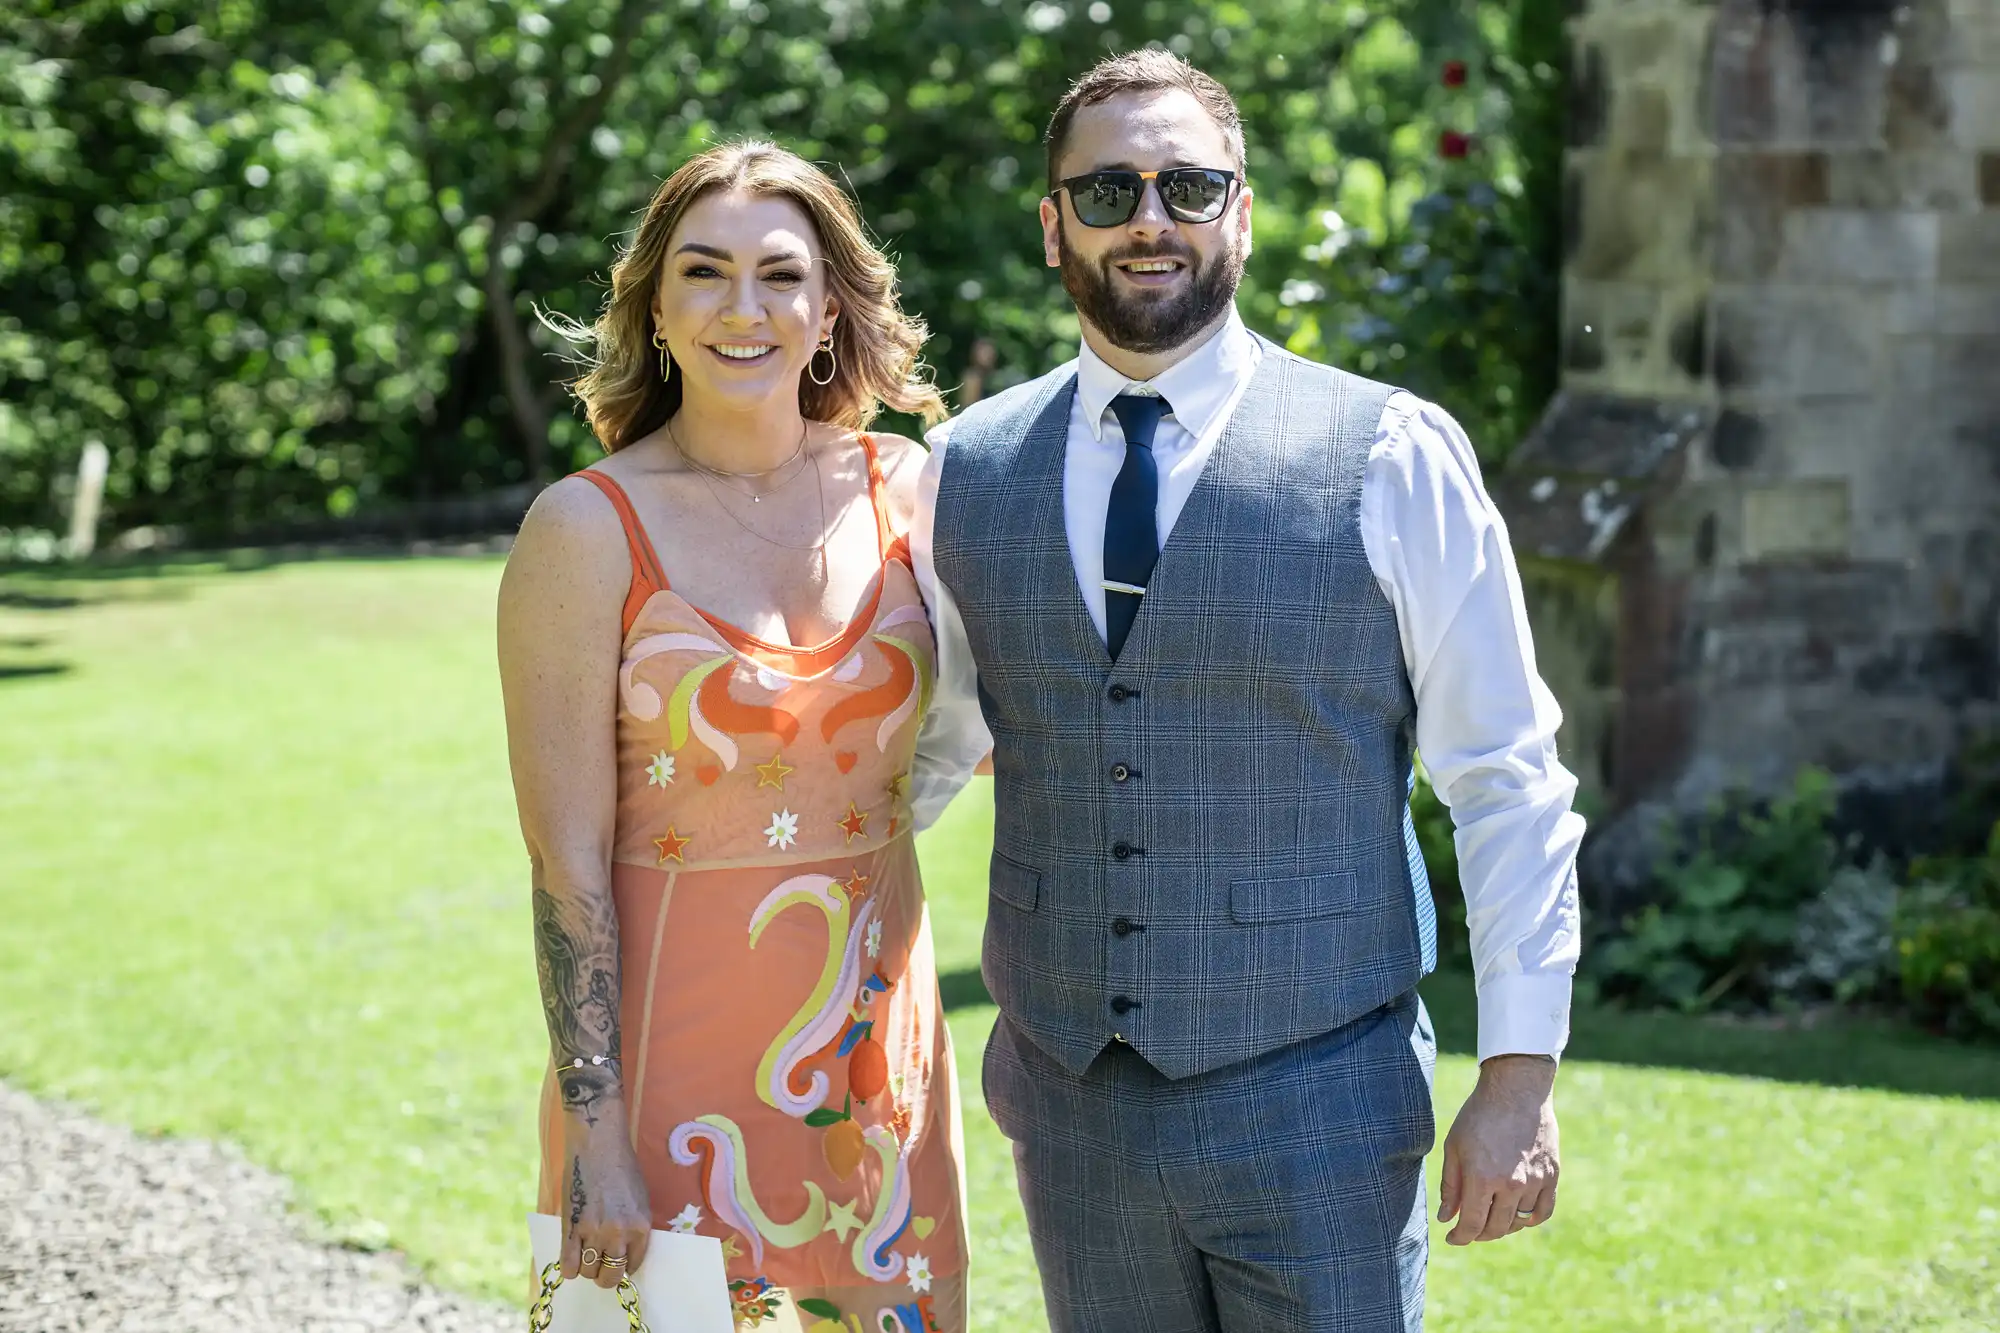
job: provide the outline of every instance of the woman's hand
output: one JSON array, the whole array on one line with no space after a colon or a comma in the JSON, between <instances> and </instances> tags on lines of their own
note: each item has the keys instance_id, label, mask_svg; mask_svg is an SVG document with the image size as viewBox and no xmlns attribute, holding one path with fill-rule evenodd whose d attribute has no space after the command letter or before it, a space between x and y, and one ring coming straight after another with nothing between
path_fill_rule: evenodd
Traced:
<instances>
[{"instance_id":1,"label":"woman's hand","mask_svg":"<svg viewBox=\"0 0 2000 1333\"><path fill-rule=\"evenodd\" d=\"M616 1288L624 1277L637 1271L643 1262L652 1229L648 1192L629 1138L621 1106L600 1110L593 1126L574 1113L565 1116L564 1139L570 1165L565 1195L562 1271L565 1280L581 1276L606 1288ZM623 1258L623 1265L604 1262Z\"/></svg>"}]
</instances>

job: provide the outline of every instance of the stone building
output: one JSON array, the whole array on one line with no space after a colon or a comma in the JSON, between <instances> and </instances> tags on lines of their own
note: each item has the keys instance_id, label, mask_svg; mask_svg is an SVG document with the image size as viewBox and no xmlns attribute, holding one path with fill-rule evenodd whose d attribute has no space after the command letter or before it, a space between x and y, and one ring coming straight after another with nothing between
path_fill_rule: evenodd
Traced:
<instances>
[{"instance_id":1,"label":"stone building","mask_svg":"<svg viewBox=\"0 0 2000 1333\"><path fill-rule=\"evenodd\" d=\"M1566 709L1564 749L1600 818L1592 869L1611 881L1632 876L1660 811L1695 807L1725 788L1776 789L1806 763L1830 767L1877 809L1920 815L1967 739L2000 728L2000 9L1994 0L1586 0L1574 18L1573 115L1567 170L1563 390L1495 485L1524 566L1545 671Z\"/></svg>"}]
</instances>

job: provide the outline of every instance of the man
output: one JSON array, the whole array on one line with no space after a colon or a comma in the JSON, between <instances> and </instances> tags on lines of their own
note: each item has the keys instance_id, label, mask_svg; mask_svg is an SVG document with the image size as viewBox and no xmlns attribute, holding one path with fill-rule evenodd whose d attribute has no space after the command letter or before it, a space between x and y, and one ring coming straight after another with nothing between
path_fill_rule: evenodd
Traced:
<instances>
[{"instance_id":1,"label":"man","mask_svg":"<svg viewBox=\"0 0 2000 1333\"><path fill-rule=\"evenodd\" d=\"M1558 1151L1552 1091L1577 951L1574 782L1554 753L1559 711L1539 678L1504 528L1482 489L1472 448L1444 412L1407 394L1299 359L1244 329L1233 306L1252 232L1239 116L1226 90L1176 57L1153 50L1106 60L1071 88L1049 125L1045 249L1076 305L1084 336L1078 361L980 403L934 433L912 543L940 637L938 704L927 733L919 818L934 813L992 746L997 820L983 973L1002 1013L985 1056L986 1101L1013 1147L1055 1333L1420 1329L1427 1244L1422 1163L1436 1132L1429 1091L1436 1048L1415 985L1435 961L1435 919L1408 809L1414 746L1453 812L1478 981L1481 1075L1447 1139L1440 1211L1458 1245L1541 1225L1555 1210Z\"/></svg>"}]
</instances>

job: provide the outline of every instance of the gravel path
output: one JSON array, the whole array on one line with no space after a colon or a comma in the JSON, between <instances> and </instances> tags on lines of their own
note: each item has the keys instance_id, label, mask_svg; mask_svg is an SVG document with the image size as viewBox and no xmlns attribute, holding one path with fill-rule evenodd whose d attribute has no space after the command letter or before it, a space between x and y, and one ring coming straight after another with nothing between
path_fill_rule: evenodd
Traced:
<instances>
[{"instance_id":1,"label":"gravel path","mask_svg":"<svg viewBox=\"0 0 2000 1333\"><path fill-rule=\"evenodd\" d=\"M150 1140L0 1085L0 1333L515 1333L526 1324L525 1314L439 1291L417 1278L397 1256L359 1252L310 1240L287 1210L289 1190L285 1180L250 1164L234 1148L203 1142Z\"/></svg>"}]
</instances>

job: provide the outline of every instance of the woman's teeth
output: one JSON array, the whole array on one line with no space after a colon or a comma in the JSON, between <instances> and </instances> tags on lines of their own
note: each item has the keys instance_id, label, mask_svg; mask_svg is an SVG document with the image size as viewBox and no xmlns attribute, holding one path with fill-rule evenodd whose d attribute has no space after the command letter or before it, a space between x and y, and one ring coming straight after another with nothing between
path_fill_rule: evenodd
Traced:
<instances>
[{"instance_id":1,"label":"woman's teeth","mask_svg":"<svg viewBox=\"0 0 2000 1333\"><path fill-rule=\"evenodd\" d=\"M712 345L713 350L726 358L745 361L757 359L774 349L769 345Z\"/></svg>"}]
</instances>

